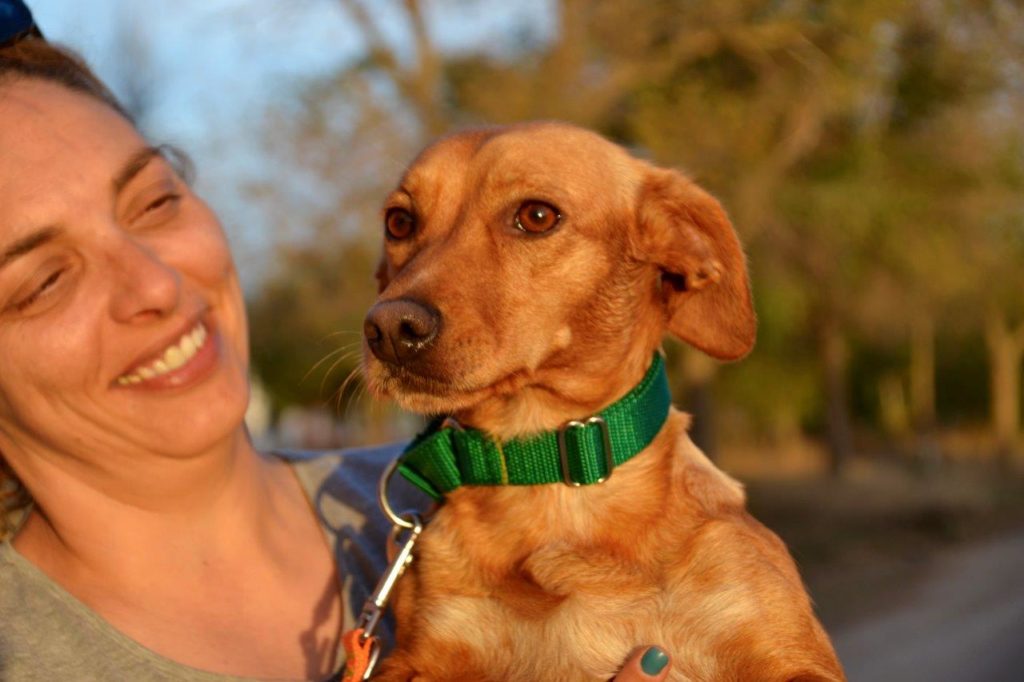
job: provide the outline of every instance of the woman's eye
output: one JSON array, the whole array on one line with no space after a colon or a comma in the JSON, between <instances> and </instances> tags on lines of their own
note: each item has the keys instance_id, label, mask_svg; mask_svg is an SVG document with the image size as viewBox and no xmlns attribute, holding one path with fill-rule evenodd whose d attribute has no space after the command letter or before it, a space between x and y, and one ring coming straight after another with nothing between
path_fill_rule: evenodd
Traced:
<instances>
[{"instance_id":1,"label":"woman's eye","mask_svg":"<svg viewBox=\"0 0 1024 682\"><path fill-rule=\"evenodd\" d=\"M180 201L181 195L177 193L169 193L160 196L155 200L146 205L139 217L153 213L162 209L174 206Z\"/></svg>"},{"instance_id":2,"label":"woman's eye","mask_svg":"<svg viewBox=\"0 0 1024 682\"><path fill-rule=\"evenodd\" d=\"M44 295L57 284L64 272L63 268L53 272L44 280L27 296L16 303L15 308L19 311L23 311L29 307Z\"/></svg>"},{"instance_id":3,"label":"woman's eye","mask_svg":"<svg viewBox=\"0 0 1024 682\"><path fill-rule=\"evenodd\" d=\"M515 227L522 231L530 233L542 233L550 231L560 222L561 216L557 208L545 202L531 200L523 203L519 208L515 217Z\"/></svg>"},{"instance_id":4,"label":"woman's eye","mask_svg":"<svg viewBox=\"0 0 1024 682\"><path fill-rule=\"evenodd\" d=\"M385 217L385 225L387 237L393 240L403 240L409 237L415 232L416 224L414 216L407 210L400 208L392 208L387 210Z\"/></svg>"},{"instance_id":5,"label":"woman's eye","mask_svg":"<svg viewBox=\"0 0 1024 682\"><path fill-rule=\"evenodd\" d=\"M149 204L145 210L149 211L155 210L168 203L176 201L181 198L179 194L172 193L160 197L155 201Z\"/></svg>"}]
</instances>

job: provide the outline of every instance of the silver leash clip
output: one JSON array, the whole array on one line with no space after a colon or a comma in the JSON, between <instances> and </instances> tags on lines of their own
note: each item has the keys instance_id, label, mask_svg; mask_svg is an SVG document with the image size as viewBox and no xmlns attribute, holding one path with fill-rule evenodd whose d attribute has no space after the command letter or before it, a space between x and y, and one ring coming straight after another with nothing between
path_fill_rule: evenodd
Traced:
<instances>
[{"instance_id":1,"label":"silver leash clip","mask_svg":"<svg viewBox=\"0 0 1024 682\"><path fill-rule=\"evenodd\" d=\"M385 514L393 524L390 536L390 543L398 549L373 591L364 604L356 625L357 630L361 628L360 643L364 645L368 639L372 642L367 667L361 680L369 680L380 658L381 644L374 634L385 611L395 586L400 578L413 560L413 548L424 528L423 521L419 514L412 512L395 513L388 503L386 495L387 484L397 467L397 460L387 467L381 478L378 490L378 500ZM403 533L407 533L406 538L402 540Z\"/></svg>"},{"instance_id":2,"label":"silver leash clip","mask_svg":"<svg viewBox=\"0 0 1024 682\"><path fill-rule=\"evenodd\" d=\"M382 576L373 592L365 602L356 627L363 630L359 642L364 643L369 639L373 639L368 665L362 680L369 679L380 657L380 644L374 634L385 611L393 590L399 579L413 560L412 550L423 529L423 523L416 513L407 513L402 516L411 523L412 527L408 529L397 526L392 529L391 540L399 549ZM401 534L408 530L408 537L399 545Z\"/></svg>"}]
</instances>

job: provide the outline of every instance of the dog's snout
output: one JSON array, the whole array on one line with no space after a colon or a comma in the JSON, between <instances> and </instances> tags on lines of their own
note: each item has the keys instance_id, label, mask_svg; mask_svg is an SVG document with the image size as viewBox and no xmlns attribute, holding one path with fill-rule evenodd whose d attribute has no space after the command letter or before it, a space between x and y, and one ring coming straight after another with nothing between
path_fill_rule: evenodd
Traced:
<instances>
[{"instance_id":1,"label":"dog's snout","mask_svg":"<svg viewBox=\"0 0 1024 682\"><path fill-rule=\"evenodd\" d=\"M364 336L373 354L379 359L388 363L400 365L408 363L434 340L440 327L440 314L432 308L411 300L400 299L378 303L371 308L364 321Z\"/></svg>"}]
</instances>

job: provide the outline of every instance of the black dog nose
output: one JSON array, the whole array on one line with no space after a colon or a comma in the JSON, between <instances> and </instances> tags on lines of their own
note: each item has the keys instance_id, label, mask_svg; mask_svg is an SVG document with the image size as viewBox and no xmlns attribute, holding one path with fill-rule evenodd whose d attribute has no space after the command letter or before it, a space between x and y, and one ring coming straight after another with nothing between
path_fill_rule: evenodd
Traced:
<instances>
[{"instance_id":1,"label":"black dog nose","mask_svg":"<svg viewBox=\"0 0 1024 682\"><path fill-rule=\"evenodd\" d=\"M436 337L440 326L440 314L435 310L422 304L406 299L379 302L371 308L364 321L364 335L371 350L378 359L388 363L401 365L410 361Z\"/></svg>"}]
</instances>

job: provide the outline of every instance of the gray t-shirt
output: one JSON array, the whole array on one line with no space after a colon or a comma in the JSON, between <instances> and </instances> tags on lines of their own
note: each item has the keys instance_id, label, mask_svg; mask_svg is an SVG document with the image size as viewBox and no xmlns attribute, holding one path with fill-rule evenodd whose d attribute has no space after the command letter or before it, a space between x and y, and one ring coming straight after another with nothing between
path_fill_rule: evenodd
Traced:
<instances>
[{"instance_id":1,"label":"gray t-shirt","mask_svg":"<svg viewBox=\"0 0 1024 682\"><path fill-rule=\"evenodd\" d=\"M0 544L0 680L16 682L70 680L77 682L128 680L135 682L159 681L222 682L252 680L202 671L167 659L122 634L20 555L8 541ZM344 601L344 629L352 628L364 602L385 567L384 547L389 527L376 502L376 484L385 465L397 455L399 445L328 453L277 453L291 463L318 516L336 560ZM391 497L397 507L425 509L429 501L396 476ZM386 648L390 643L391 624L385 620L381 628ZM343 666L343 653L339 652L339 669L328 679L336 679Z\"/></svg>"}]
</instances>

